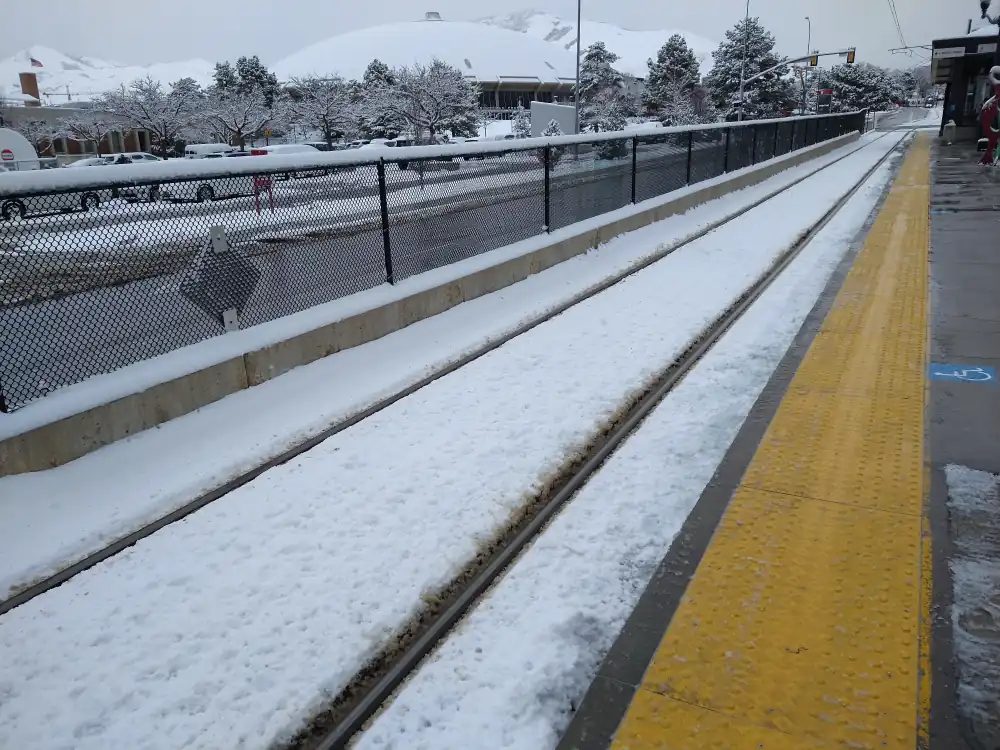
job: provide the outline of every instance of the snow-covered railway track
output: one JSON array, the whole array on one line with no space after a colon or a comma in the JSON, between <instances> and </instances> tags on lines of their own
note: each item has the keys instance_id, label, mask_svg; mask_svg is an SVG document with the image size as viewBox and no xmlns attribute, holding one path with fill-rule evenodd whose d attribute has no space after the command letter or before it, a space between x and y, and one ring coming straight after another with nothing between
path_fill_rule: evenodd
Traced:
<instances>
[{"instance_id":1,"label":"snow-covered railway track","mask_svg":"<svg viewBox=\"0 0 1000 750\"><path fill-rule=\"evenodd\" d=\"M405 388L298 444L272 459L238 475L171 512L143 526L55 573L20 588L17 592L0 602L1 615L70 580L81 573L129 548L160 530L185 518L243 486L270 470L296 458L337 434L382 411L444 377L496 350L515 339L646 269L655 263L801 185L805 181L853 156L863 149L871 148L890 133L886 133L819 167L670 245L640 263L589 288L504 335L492 340ZM823 225L850 196L846 196L823 221ZM571 472L564 472L563 480L567 482ZM818 223L814 231L822 227Z\"/></svg>"},{"instance_id":2,"label":"snow-covered railway track","mask_svg":"<svg viewBox=\"0 0 1000 750\"><path fill-rule=\"evenodd\" d=\"M485 553L445 593L445 600L438 603L436 614L412 625L405 643L398 643L372 660L310 726L287 746L299 750L334 750L345 748L420 665L445 639L455 626L542 532L562 509L659 404L735 324L883 164L903 145L904 141L884 155L830 209L777 258L768 270L709 325L700 337L639 394L620 410L618 419L593 440L587 451L568 466L526 510L501 538L492 540ZM720 226L779 196L802 181L796 181L719 223ZM716 226L699 233L699 237L715 230Z\"/></svg>"}]
</instances>

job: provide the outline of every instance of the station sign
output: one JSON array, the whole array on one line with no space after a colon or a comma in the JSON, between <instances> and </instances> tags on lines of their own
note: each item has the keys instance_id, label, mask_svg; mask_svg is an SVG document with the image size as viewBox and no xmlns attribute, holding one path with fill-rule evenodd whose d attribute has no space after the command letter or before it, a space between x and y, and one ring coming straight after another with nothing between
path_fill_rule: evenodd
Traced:
<instances>
[{"instance_id":1,"label":"station sign","mask_svg":"<svg viewBox=\"0 0 1000 750\"><path fill-rule=\"evenodd\" d=\"M966 53L966 48L964 47L953 47L933 49L933 59L948 59L964 57Z\"/></svg>"}]
</instances>

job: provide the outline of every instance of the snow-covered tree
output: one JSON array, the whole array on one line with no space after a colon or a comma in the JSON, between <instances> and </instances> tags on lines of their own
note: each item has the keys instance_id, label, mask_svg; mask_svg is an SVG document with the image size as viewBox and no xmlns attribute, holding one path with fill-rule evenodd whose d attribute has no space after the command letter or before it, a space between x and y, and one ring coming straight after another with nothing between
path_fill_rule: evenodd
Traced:
<instances>
[{"instance_id":1,"label":"snow-covered tree","mask_svg":"<svg viewBox=\"0 0 1000 750\"><path fill-rule=\"evenodd\" d=\"M595 42L583 52L580 68L579 93L581 130L592 130L596 133L623 129L629 116L635 112L635 103L627 91L623 75L612 67L619 57L607 49L603 42Z\"/></svg>"},{"instance_id":2,"label":"snow-covered tree","mask_svg":"<svg viewBox=\"0 0 1000 750\"><path fill-rule=\"evenodd\" d=\"M267 107L272 107L281 92L276 75L268 70L261 62L257 55L250 57L242 56L238 59L235 67L228 62L216 63L214 74L214 88L219 91L227 93L237 93L246 96L256 91L262 93Z\"/></svg>"},{"instance_id":3,"label":"snow-covered tree","mask_svg":"<svg viewBox=\"0 0 1000 750\"><path fill-rule=\"evenodd\" d=\"M351 88L345 80L338 76L309 76L291 79L289 96L283 100L283 109L287 114L288 121L320 133L328 145L354 127L356 119Z\"/></svg>"},{"instance_id":4,"label":"snow-covered tree","mask_svg":"<svg viewBox=\"0 0 1000 750\"><path fill-rule=\"evenodd\" d=\"M665 124L690 124L696 122L692 94L700 79L698 60L682 35L674 33L658 52L656 60L647 60L648 73L646 79L646 90L642 101L649 113L658 115Z\"/></svg>"},{"instance_id":5,"label":"snow-covered tree","mask_svg":"<svg viewBox=\"0 0 1000 750\"><path fill-rule=\"evenodd\" d=\"M366 105L379 92L396 85L396 79L394 73L386 64L375 58L366 69L362 81L351 83L354 91L352 98L355 108L356 130L367 138L389 138L397 135L407 129L407 121L400 116Z\"/></svg>"},{"instance_id":6,"label":"snow-covered tree","mask_svg":"<svg viewBox=\"0 0 1000 750\"><path fill-rule=\"evenodd\" d=\"M132 126L147 130L150 134L154 149L159 150L164 157L168 156L183 129L189 124L201 102L184 81L180 88L166 92L160 83L147 76L106 95L103 100L103 105L107 110Z\"/></svg>"},{"instance_id":7,"label":"snow-covered tree","mask_svg":"<svg viewBox=\"0 0 1000 750\"><path fill-rule=\"evenodd\" d=\"M740 20L734 27L726 32L725 39L713 53L714 65L705 82L710 91L715 106L727 121L736 119L740 108L739 95L742 61L746 50L745 77L749 77L777 65L780 61L774 52L775 38L760 23L758 18ZM788 72L787 66L780 66L775 70L747 83L744 90L743 119L755 119L779 116L786 103L787 91L784 79Z\"/></svg>"},{"instance_id":8,"label":"snow-covered tree","mask_svg":"<svg viewBox=\"0 0 1000 750\"><path fill-rule=\"evenodd\" d=\"M11 126L29 141L39 154L43 154L52 146L55 139L60 136L60 129L51 123L37 120L22 120Z\"/></svg>"},{"instance_id":9,"label":"snow-covered tree","mask_svg":"<svg viewBox=\"0 0 1000 750\"><path fill-rule=\"evenodd\" d=\"M866 109L877 111L884 111L893 108L895 83L886 71L873 65L863 64L849 65L843 64L832 67L829 72L833 97L833 110L842 112Z\"/></svg>"},{"instance_id":10,"label":"snow-covered tree","mask_svg":"<svg viewBox=\"0 0 1000 750\"><path fill-rule=\"evenodd\" d=\"M526 138L531 137L531 121L530 112L519 102L512 120L511 133L517 138Z\"/></svg>"},{"instance_id":11,"label":"snow-covered tree","mask_svg":"<svg viewBox=\"0 0 1000 750\"><path fill-rule=\"evenodd\" d=\"M126 129L120 121L112 115L108 113L102 101L99 99L94 102L94 109L80 111L71 116L64 119L60 122L62 131L66 136L75 140L95 143L98 155L103 155L103 141L106 136L115 131L122 131Z\"/></svg>"},{"instance_id":12,"label":"snow-covered tree","mask_svg":"<svg viewBox=\"0 0 1000 750\"><path fill-rule=\"evenodd\" d=\"M910 70L896 70L889 73L890 78L893 84L893 100L905 102L916 94L919 95L917 79L914 73Z\"/></svg>"},{"instance_id":13,"label":"snow-covered tree","mask_svg":"<svg viewBox=\"0 0 1000 750\"><path fill-rule=\"evenodd\" d=\"M557 120L551 119L547 126L541 133L541 137L554 137L564 135ZM552 147L549 149L550 161L550 167L554 168L564 155L566 151L566 147ZM544 152L539 151L540 158L544 159Z\"/></svg>"},{"instance_id":14,"label":"snow-covered tree","mask_svg":"<svg viewBox=\"0 0 1000 750\"><path fill-rule=\"evenodd\" d=\"M427 138L431 140L438 134L450 129L455 135L466 132L474 124L473 133L478 131L478 88L466 79L458 69L436 58L428 65L418 63L411 66L398 68L392 72L394 83L382 81L376 84L372 90L364 92L366 99L363 103L368 122L405 122L418 140Z\"/></svg>"},{"instance_id":15,"label":"snow-covered tree","mask_svg":"<svg viewBox=\"0 0 1000 750\"><path fill-rule=\"evenodd\" d=\"M201 119L212 134L231 144L244 148L248 139L263 130L271 118L271 109L267 106L265 93L257 88L245 92L221 90L217 87L211 87L202 108Z\"/></svg>"}]
</instances>

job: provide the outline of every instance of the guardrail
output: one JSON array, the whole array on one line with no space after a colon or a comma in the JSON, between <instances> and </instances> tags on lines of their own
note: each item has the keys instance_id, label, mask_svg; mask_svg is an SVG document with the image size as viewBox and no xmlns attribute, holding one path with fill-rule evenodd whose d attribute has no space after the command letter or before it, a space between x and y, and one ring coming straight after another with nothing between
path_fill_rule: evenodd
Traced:
<instances>
[{"instance_id":1,"label":"guardrail","mask_svg":"<svg viewBox=\"0 0 1000 750\"><path fill-rule=\"evenodd\" d=\"M418 274L866 127L864 112L788 119L536 139L300 155L172 161L145 165L115 165L4 174L0 178L0 411L12 411L57 389L234 329L263 323L340 297Z\"/></svg>"}]
</instances>

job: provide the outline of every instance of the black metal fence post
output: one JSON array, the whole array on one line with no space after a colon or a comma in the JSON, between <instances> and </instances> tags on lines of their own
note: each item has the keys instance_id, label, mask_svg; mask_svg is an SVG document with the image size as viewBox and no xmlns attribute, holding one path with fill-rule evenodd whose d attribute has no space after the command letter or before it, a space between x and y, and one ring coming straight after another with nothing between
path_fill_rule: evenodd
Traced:
<instances>
[{"instance_id":1,"label":"black metal fence post","mask_svg":"<svg viewBox=\"0 0 1000 750\"><path fill-rule=\"evenodd\" d=\"M693 141L693 131L689 130L688 132L687 147L686 179L686 185L690 185L692 181L692 163Z\"/></svg>"},{"instance_id":2,"label":"black metal fence post","mask_svg":"<svg viewBox=\"0 0 1000 750\"><path fill-rule=\"evenodd\" d=\"M795 149L796 119L792 119L791 126L789 148L789 153L793 152Z\"/></svg>"},{"instance_id":3,"label":"black metal fence post","mask_svg":"<svg viewBox=\"0 0 1000 750\"><path fill-rule=\"evenodd\" d=\"M9 409L3 394L2 383L0 381L0 413L9 413Z\"/></svg>"},{"instance_id":4,"label":"black metal fence post","mask_svg":"<svg viewBox=\"0 0 1000 750\"><path fill-rule=\"evenodd\" d=\"M550 180L551 158L551 147L545 146L543 152L544 178L544 218L545 230L547 233L551 231L550 210Z\"/></svg>"},{"instance_id":5,"label":"black metal fence post","mask_svg":"<svg viewBox=\"0 0 1000 750\"><path fill-rule=\"evenodd\" d=\"M632 143L632 161L631 184L631 203L635 204L636 202L637 163L637 154L638 138L633 136Z\"/></svg>"},{"instance_id":6,"label":"black metal fence post","mask_svg":"<svg viewBox=\"0 0 1000 750\"><path fill-rule=\"evenodd\" d=\"M395 284L391 251L387 197L384 159L380 158L377 164L381 213L381 217L386 275L388 283Z\"/></svg>"},{"instance_id":7,"label":"black metal fence post","mask_svg":"<svg viewBox=\"0 0 1000 750\"><path fill-rule=\"evenodd\" d=\"M773 146L772 157L777 157L778 155L779 136L780 124L776 122L774 126L774 139Z\"/></svg>"},{"instance_id":8,"label":"black metal fence post","mask_svg":"<svg viewBox=\"0 0 1000 750\"><path fill-rule=\"evenodd\" d=\"M752 128L752 138L751 161L751 166L756 164L757 149L758 131L759 126L755 125Z\"/></svg>"},{"instance_id":9,"label":"black metal fence post","mask_svg":"<svg viewBox=\"0 0 1000 750\"><path fill-rule=\"evenodd\" d=\"M729 157L731 127L727 127L726 130L724 150L724 156L723 173L728 173Z\"/></svg>"}]
</instances>

